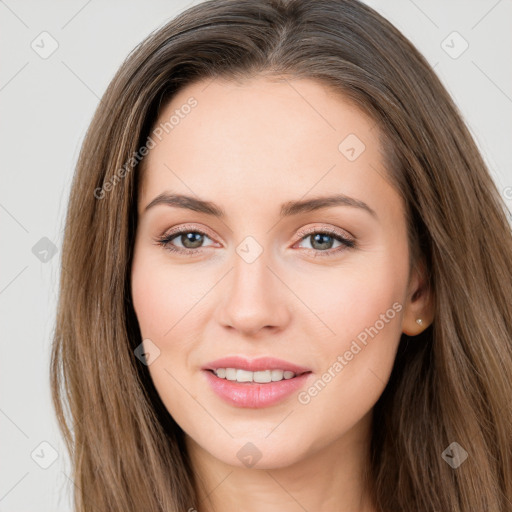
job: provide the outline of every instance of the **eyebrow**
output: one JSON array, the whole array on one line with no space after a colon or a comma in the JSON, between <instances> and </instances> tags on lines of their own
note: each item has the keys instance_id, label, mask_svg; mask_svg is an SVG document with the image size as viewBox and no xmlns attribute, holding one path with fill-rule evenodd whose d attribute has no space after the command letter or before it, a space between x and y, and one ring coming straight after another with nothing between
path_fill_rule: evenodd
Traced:
<instances>
[{"instance_id":1,"label":"eyebrow","mask_svg":"<svg viewBox=\"0 0 512 512\"><path fill-rule=\"evenodd\" d=\"M280 214L281 218L314 211L325 208L336 206L348 206L362 209L366 211L375 218L377 218L376 212L363 201L341 194L335 194L333 195L316 197L305 200L301 200L289 201L281 205ZM220 207L213 202L200 199L196 197L186 195L163 192L156 197L145 207L144 212L157 205L163 204L168 206L191 210L213 216L222 219L226 218L226 212Z\"/></svg>"}]
</instances>

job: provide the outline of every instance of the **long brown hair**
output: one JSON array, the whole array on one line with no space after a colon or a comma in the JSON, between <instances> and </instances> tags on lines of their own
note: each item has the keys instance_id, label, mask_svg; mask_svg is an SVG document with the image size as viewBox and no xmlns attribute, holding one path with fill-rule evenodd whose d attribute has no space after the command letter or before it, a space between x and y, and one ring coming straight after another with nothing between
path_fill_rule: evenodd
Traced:
<instances>
[{"instance_id":1,"label":"long brown hair","mask_svg":"<svg viewBox=\"0 0 512 512\"><path fill-rule=\"evenodd\" d=\"M428 63L398 30L371 8L355 0L211 0L192 7L149 36L127 58L104 93L83 143L71 190L63 245L59 303L50 370L54 406L71 457L76 511L178 511L197 507L197 486L180 429L161 402L146 367L133 354L142 340L131 301L130 272L137 220L136 211L140 153L163 105L180 89L196 80L219 77L237 79L254 76L311 78L335 90L372 117L378 125L390 179L406 201L411 265L425 262L434 299L435 321L414 339L403 333L391 378L375 407L369 470L373 502L382 512L434 512L512 511L512 237L505 206L460 113ZM468 452L468 458L455 469L441 455L454 441Z\"/></svg>"}]
</instances>

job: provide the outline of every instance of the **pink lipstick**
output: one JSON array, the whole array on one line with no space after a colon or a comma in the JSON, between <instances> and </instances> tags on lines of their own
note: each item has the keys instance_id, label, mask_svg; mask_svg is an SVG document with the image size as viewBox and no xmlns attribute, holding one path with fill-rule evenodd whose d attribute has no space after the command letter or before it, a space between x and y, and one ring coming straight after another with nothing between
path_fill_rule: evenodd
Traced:
<instances>
[{"instance_id":1,"label":"pink lipstick","mask_svg":"<svg viewBox=\"0 0 512 512\"><path fill-rule=\"evenodd\" d=\"M270 357L265 357L249 360L239 356L233 356L211 361L202 367L203 372L213 391L222 399L231 405L247 408L260 408L272 406L284 400L296 391L305 386L307 380L312 373L310 369L283 360Z\"/></svg>"}]
</instances>

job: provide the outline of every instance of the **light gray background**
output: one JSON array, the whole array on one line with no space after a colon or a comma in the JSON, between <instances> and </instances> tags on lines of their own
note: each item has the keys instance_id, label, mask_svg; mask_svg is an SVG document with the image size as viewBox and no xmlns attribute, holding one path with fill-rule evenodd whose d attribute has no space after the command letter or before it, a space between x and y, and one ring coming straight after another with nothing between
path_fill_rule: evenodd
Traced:
<instances>
[{"instance_id":1,"label":"light gray background","mask_svg":"<svg viewBox=\"0 0 512 512\"><path fill-rule=\"evenodd\" d=\"M70 465L51 407L48 374L50 345L55 316L63 222L71 180L80 145L99 99L121 63L136 44L152 31L189 6L200 2L149 0L106 0L32 1L0 0L0 35L3 52L0 73L0 138L2 149L0 202L1 240L0 306L3 325L1 366L0 431L0 512L35 511L70 511L73 483L68 476ZM391 21L415 44L433 66L460 108L489 166L500 191L512 210L512 29L512 0L433 1L421 0L373 1L367 2ZM57 253L44 262L31 249L45 236L57 247ZM47 36L39 36L45 30L59 43L53 55L43 59L32 47L49 50L51 41ZM455 59L464 42L454 31L470 44L468 49ZM59 457L46 469L40 467L51 463L54 450Z\"/></svg>"}]
</instances>

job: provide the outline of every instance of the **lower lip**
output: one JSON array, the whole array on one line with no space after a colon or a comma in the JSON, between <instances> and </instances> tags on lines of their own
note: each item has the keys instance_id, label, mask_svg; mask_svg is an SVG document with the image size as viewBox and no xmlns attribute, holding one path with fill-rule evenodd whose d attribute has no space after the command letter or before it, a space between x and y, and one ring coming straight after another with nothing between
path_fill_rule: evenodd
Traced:
<instances>
[{"instance_id":1,"label":"lower lip","mask_svg":"<svg viewBox=\"0 0 512 512\"><path fill-rule=\"evenodd\" d=\"M312 372L305 373L296 377L279 381L261 384L252 382L244 383L218 378L212 371L206 370L204 372L209 383L215 393L226 402L237 407L254 408L261 408L271 406L280 402L305 385L306 381Z\"/></svg>"}]
</instances>

